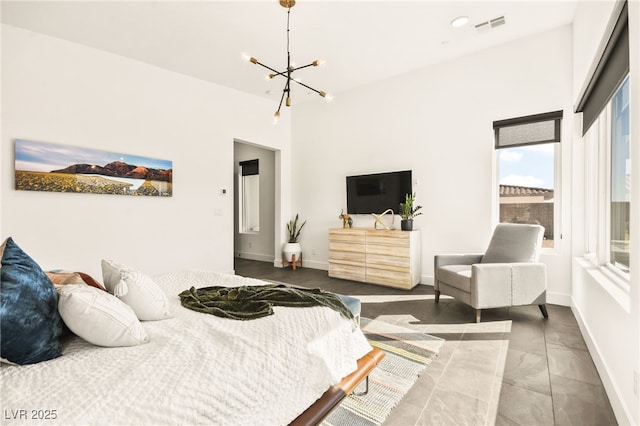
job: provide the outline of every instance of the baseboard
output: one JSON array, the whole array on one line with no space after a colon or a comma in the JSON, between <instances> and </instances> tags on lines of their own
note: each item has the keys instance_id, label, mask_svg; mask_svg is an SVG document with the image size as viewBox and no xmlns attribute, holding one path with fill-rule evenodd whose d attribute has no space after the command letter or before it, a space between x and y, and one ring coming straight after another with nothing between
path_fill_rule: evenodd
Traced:
<instances>
[{"instance_id":1,"label":"baseboard","mask_svg":"<svg viewBox=\"0 0 640 426\"><path fill-rule=\"evenodd\" d=\"M421 275L420 281L419 284L423 285L434 286L434 278L433 276Z\"/></svg>"},{"instance_id":2,"label":"baseboard","mask_svg":"<svg viewBox=\"0 0 640 426\"><path fill-rule=\"evenodd\" d=\"M632 421L633 417L622 397L622 393L615 383L611 378L607 365L602 356L598 346L593 339L589 329L585 322L579 309L571 297L571 309L575 317L592 359L595 365L604 387L615 415L618 424L623 425L630 425L634 424Z\"/></svg>"},{"instance_id":3,"label":"baseboard","mask_svg":"<svg viewBox=\"0 0 640 426\"><path fill-rule=\"evenodd\" d=\"M233 256L243 258L245 259L254 260L260 261L269 262L275 261L273 256L256 253L239 252L235 252Z\"/></svg>"},{"instance_id":4,"label":"baseboard","mask_svg":"<svg viewBox=\"0 0 640 426\"><path fill-rule=\"evenodd\" d=\"M571 296L566 294L547 291L547 303L557 305L569 307L573 306L573 301Z\"/></svg>"},{"instance_id":5,"label":"baseboard","mask_svg":"<svg viewBox=\"0 0 640 426\"><path fill-rule=\"evenodd\" d=\"M312 260L308 260L303 257L302 262L302 266L305 267L313 269L323 270L328 271L328 263L326 262Z\"/></svg>"},{"instance_id":6,"label":"baseboard","mask_svg":"<svg viewBox=\"0 0 640 426\"><path fill-rule=\"evenodd\" d=\"M313 269L323 270L328 271L328 263L320 261L308 261L303 258L303 267L307 267ZM433 286L434 282L433 276L421 275L420 282L419 284ZM277 265L274 261L274 266L279 267L283 267L282 262Z\"/></svg>"}]
</instances>

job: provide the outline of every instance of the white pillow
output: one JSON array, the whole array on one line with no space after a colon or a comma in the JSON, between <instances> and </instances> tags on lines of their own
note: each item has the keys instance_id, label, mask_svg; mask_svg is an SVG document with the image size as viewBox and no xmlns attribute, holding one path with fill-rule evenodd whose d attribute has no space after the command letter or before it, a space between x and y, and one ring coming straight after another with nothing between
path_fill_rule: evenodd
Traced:
<instances>
[{"instance_id":1,"label":"white pillow","mask_svg":"<svg viewBox=\"0 0 640 426\"><path fill-rule=\"evenodd\" d=\"M173 317L170 312L168 297L165 294L152 279L140 272L114 262L110 260L102 260L102 271L104 284L107 290L131 307L140 320L160 320Z\"/></svg>"},{"instance_id":2,"label":"white pillow","mask_svg":"<svg viewBox=\"0 0 640 426\"><path fill-rule=\"evenodd\" d=\"M142 325L131 308L117 298L103 290L83 284L68 284L57 289L59 295L58 310L63 320L70 330L80 337L93 344L106 347L133 346L147 343L149 339Z\"/></svg>"}]
</instances>

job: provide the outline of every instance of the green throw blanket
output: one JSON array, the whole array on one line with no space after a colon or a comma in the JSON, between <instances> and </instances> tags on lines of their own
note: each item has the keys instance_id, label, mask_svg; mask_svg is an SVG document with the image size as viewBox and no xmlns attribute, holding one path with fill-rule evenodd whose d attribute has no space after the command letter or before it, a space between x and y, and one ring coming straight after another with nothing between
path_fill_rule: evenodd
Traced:
<instances>
[{"instance_id":1,"label":"green throw blanket","mask_svg":"<svg viewBox=\"0 0 640 426\"><path fill-rule=\"evenodd\" d=\"M216 286L197 289L193 287L180 293L181 303L186 308L200 312L237 320L248 320L260 318L273 314L273 306L301 307L326 306L338 312L344 317L355 322L353 314L338 295L318 289L304 289L294 288L283 285L270 284L272 285L256 286L224 287Z\"/></svg>"}]
</instances>

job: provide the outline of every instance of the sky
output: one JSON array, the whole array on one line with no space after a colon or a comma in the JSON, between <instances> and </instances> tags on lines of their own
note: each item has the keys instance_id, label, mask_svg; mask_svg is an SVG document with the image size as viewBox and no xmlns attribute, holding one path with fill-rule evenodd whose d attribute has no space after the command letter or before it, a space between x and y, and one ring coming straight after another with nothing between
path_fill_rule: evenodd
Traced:
<instances>
[{"instance_id":1,"label":"sky","mask_svg":"<svg viewBox=\"0 0 640 426\"><path fill-rule=\"evenodd\" d=\"M531 145L522 147L508 148L499 149L499 184L550 189L554 189L554 152L555 144L549 143L547 144Z\"/></svg>"},{"instance_id":2,"label":"sky","mask_svg":"<svg viewBox=\"0 0 640 426\"><path fill-rule=\"evenodd\" d=\"M131 165L157 169L172 169L172 161L156 159L145 157L79 147L23 140L17 139L15 143L15 169L23 171L34 171L45 172L65 168L73 164L93 164L102 166L115 161L122 161Z\"/></svg>"}]
</instances>

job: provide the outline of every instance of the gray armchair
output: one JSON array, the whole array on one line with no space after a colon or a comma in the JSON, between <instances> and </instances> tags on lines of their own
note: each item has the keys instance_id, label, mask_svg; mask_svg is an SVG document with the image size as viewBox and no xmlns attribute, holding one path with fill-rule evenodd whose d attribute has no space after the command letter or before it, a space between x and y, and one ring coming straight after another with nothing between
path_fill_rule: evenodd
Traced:
<instances>
[{"instance_id":1,"label":"gray armchair","mask_svg":"<svg viewBox=\"0 0 640 426\"><path fill-rule=\"evenodd\" d=\"M548 318L546 307L546 265L538 261L544 232L544 227L537 225L501 223L496 226L488 248L484 254L438 255L434 256L434 276L435 302L439 303L440 294L449 295L473 307L476 311L476 322L480 322L481 309L525 305L538 305L544 317Z\"/></svg>"}]
</instances>

